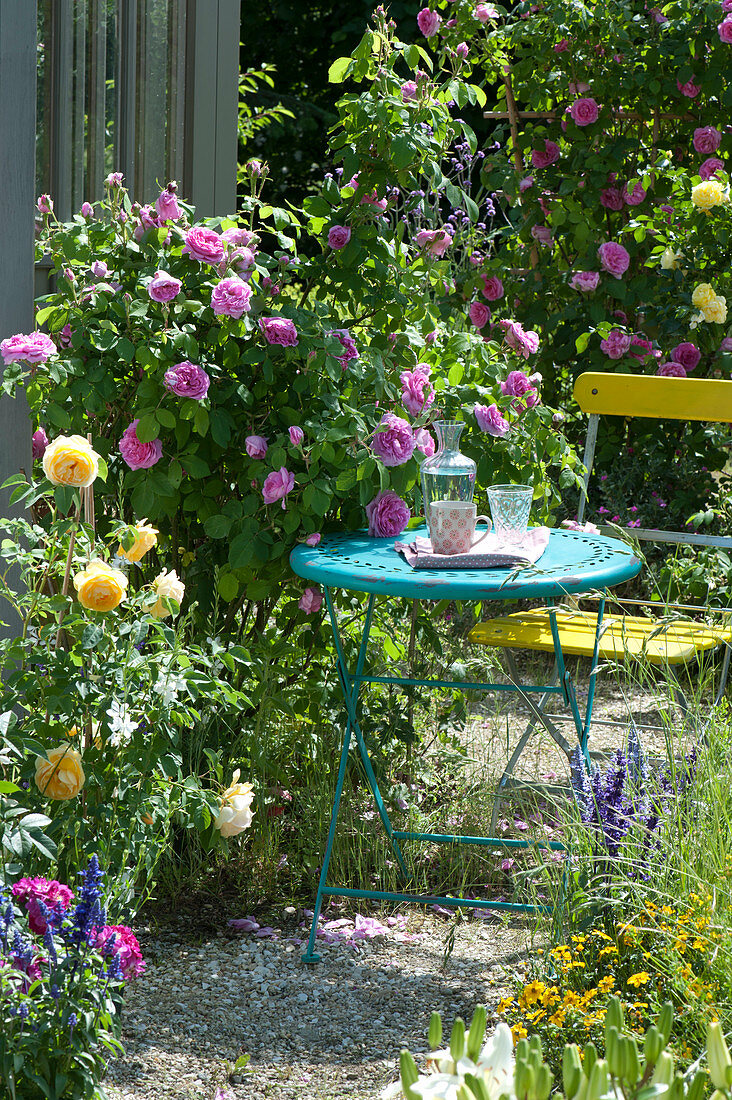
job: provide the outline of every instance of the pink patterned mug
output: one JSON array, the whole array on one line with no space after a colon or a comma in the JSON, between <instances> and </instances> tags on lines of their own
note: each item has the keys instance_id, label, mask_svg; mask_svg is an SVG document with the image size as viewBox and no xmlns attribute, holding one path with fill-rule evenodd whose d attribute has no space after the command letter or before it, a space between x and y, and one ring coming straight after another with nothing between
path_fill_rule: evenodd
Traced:
<instances>
[{"instance_id":1,"label":"pink patterned mug","mask_svg":"<svg viewBox=\"0 0 732 1100\"><path fill-rule=\"evenodd\" d=\"M491 530L492 525L489 517L477 514L477 506L469 501L438 501L430 503L430 537L434 552L443 555L452 555L467 554L475 546L484 539ZM487 524L487 529L478 539L474 539L477 521Z\"/></svg>"}]
</instances>

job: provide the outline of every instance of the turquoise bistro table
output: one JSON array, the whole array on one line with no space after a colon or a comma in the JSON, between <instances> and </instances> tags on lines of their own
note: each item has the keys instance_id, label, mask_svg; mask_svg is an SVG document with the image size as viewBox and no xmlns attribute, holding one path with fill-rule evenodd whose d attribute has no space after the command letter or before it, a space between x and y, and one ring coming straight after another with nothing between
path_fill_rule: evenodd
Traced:
<instances>
[{"instance_id":1,"label":"turquoise bistro table","mask_svg":"<svg viewBox=\"0 0 732 1100\"><path fill-rule=\"evenodd\" d=\"M556 684L477 683L460 681L363 675L375 596L433 600L510 601L527 598L544 600L553 608L564 595L599 592L601 596L593 665L595 669L606 589L638 575L642 563L629 546L620 541L600 535L552 529L546 551L535 565L512 569L455 570L413 570L394 548L394 539L375 539L365 532L326 534L316 548L300 544L291 553L290 564L298 576L322 585L333 633L339 675L347 715L327 843L319 880L308 944L303 961L319 962L314 946L323 897L333 896L493 909L534 911L536 907L516 903L328 886L327 879L349 751L354 739L382 823L404 877L409 878L400 843L409 840L445 843L467 843L508 847L527 847L526 840L419 833L393 829L369 757L358 717L358 700L361 684L372 683L519 693L542 722L542 712L532 701L532 694L561 694L573 717L579 748L588 760L587 741L591 718L595 677L591 676L584 718L580 713L571 679L564 661L554 612L549 611L557 670ZM333 597L333 589L367 594L363 631L354 670L347 667ZM424 526L400 535L402 543L427 534ZM553 841L549 846L561 850L563 845ZM546 725L556 741L556 731Z\"/></svg>"}]
</instances>

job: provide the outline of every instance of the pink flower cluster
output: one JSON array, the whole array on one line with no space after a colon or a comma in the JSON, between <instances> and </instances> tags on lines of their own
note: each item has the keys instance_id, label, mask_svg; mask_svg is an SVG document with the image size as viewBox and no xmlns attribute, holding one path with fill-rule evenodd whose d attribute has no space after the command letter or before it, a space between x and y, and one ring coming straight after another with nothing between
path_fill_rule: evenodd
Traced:
<instances>
[{"instance_id":1,"label":"pink flower cluster","mask_svg":"<svg viewBox=\"0 0 732 1100\"><path fill-rule=\"evenodd\" d=\"M209 375L203 368L188 361L184 361L174 365L165 372L164 379L164 385L168 391L180 397L186 397L196 400L203 400L207 395L210 383Z\"/></svg>"},{"instance_id":2,"label":"pink flower cluster","mask_svg":"<svg viewBox=\"0 0 732 1100\"><path fill-rule=\"evenodd\" d=\"M505 396L510 396L516 399L511 403L515 412L521 412L538 404L540 399L537 387L541 380L541 375L537 373L528 376L520 371L512 371L507 376L506 380L500 383L501 393Z\"/></svg>"},{"instance_id":3,"label":"pink flower cluster","mask_svg":"<svg viewBox=\"0 0 732 1100\"><path fill-rule=\"evenodd\" d=\"M39 902L55 913L65 913L74 895L69 887L54 880L50 880L40 877L22 878L12 885L11 892L16 902L24 904L29 916L29 928L34 934L43 935L47 929L47 921L41 910Z\"/></svg>"},{"instance_id":4,"label":"pink flower cluster","mask_svg":"<svg viewBox=\"0 0 732 1100\"><path fill-rule=\"evenodd\" d=\"M631 345L633 339L631 335L624 333L618 329L612 329L605 339L601 340L600 348L611 359L619 359L629 352Z\"/></svg>"},{"instance_id":5,"label":"pink flower cluster","mask_svg":"<svg viewBox=\"0 0 732 1100\"><path fill-rule=\"evenodd\" d=\"M134 419L122 435L119 442L119 452L128 467L133 470L150 468L156 464L162 456L162 443L159 438L146 442L140 441L137 435L137 427L140 419Z\"/></svg>"},{"instance_id":6,"label":"pink flower cluster","mask_svg":"<svg viewBox=\"0 0 732 1100\"><path fill-rule=\"evenodd\" d=\"M18 361L23 361L33 364L45 363L48 359L57 352L56 346L51 338L47 334L40 332L34 332L30 334L16 334L0 342L0 351L5 365Z\"/></svg>"},{"instance_id":7,"label":"pink flower cluster","mask_svg":"<svg viewBox=\"0 0 732 1100\"><path fill-rule=\"evenodd\" d=\"M365 507L368 520L368 532L370 536L380 538L394 537L398 535L406 528L411 516L410 510L406 503L392 490L387 490L378 493L376 497Z\"/></svg>"},{"instance_id":8,"label":"pink flower cluster","mask_svg":"<svg viewBox=\"0 0 732 1100\"><path fill-rule=\"evenodd\" d=\"M413 371L403 371L400 376L402 386L402 403L411 416L418 416L434 403L434 388L430 380L431 366L426 363L418 363Z\"/></svg>"},{"instance_id":9,"label":"pink flower cluster","mask_svg":"<svg viewBox=\"0 0 732 1100\"><path fill-rule=\"evenodd\" d=\"M379 457L385 466L391 467L401 465L408 461L412 455L416 445L413 432L407 421L391 413L386 413L382 417L374 435L372 443L372 452Z\"/></svg>"},{"instance_id":10,"label":"pink flower cluster","mask_svg":"<svg viewBox=\"0 0 732 1100\"><path fill-rule=\"evenodd\" d=\"M126 926L114 925L106 926L97 932L95 943L96 948L105 955L113 954L118 957L121 971L124 978L129 979L141 975L146 967L138 941L131 929Z\"/></svg>"}]
</instances>

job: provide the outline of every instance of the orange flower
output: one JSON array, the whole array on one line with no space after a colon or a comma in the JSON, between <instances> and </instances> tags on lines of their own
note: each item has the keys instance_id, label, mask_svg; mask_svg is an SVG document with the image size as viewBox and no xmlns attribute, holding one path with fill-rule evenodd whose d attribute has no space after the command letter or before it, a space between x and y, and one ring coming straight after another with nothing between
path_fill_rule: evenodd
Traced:
<instances>
[{"instance_id":1,"label":"orange flower","mask_svg":"<svg viewBox=\"0 0 732 1100\"><path fill-rule=\"evenodd\" d=\"M41 792L48 797L55 800L67 800L76 796L84 785L85 775L82 765L80 753L66 742L47 752L46 757L36 757L35 780Z\"/></svg>"},{"instance_id":2,"label":"orange flower","mask_svg":"<svg viewBox=\"0 0 732 1100\"><path fill-rule=\"evenodd\" d=\"M78 594L79 602L87 609L104 612L114 609L124 600L128 582L123 572L112 567L100 559L95 559L74 577L74 585Z\"/></svg>"}]
</instances>

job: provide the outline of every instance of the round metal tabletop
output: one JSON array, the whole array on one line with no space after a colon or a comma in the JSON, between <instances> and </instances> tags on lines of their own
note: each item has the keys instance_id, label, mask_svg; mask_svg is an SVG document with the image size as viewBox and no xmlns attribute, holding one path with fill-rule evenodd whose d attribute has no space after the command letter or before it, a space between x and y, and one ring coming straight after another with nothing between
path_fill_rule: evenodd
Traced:
<instances>
[{"instance_id":1,"label":"round metal tabletop","mask_svg":"<svg viewBox=\"0 0 732 1100\"><path fill-rule=\"evenodd\" d=\"M395 538L381 539L371 537L364 531L324 535L316 548L301 544L294 548L290 557L291 566L297 575L327 587L363 592L436 600L446 599L503 600L521 598L546 598L607 588L637 576L642 564L630 546L619 540L600 535L553 528L546 550L536 564L518 568L414 570L394 548ZM426 528L422 526L402 533L397 541L410 542L417 536L426 537Z\"/></svg>"}]
</instances>

